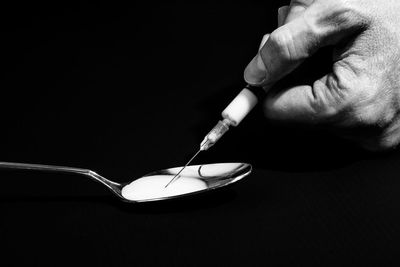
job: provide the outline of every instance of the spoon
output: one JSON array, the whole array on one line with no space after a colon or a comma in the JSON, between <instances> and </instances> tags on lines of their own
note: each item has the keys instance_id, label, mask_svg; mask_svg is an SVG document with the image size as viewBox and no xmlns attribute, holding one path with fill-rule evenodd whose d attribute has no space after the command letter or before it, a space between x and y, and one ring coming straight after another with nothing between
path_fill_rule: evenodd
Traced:
<instances>
[{"instance_id":1,"label":"spoon","mask_svg":"<svg viewBox=\"0 0 400 267\"><path fill-rule=\"evenodd\" d=\"M170 168L152 172L127 183L118 183L110 180L88 169L61 166L33 164L6 162L0 162L0 169L29 170L65 173L71 173L83 175L104 185L122 201L133 203L164 200L206 192L229 185L241 179L250 174L252 170L252 165L245 163L222 163L187 166L185 170L179 174L179 178L166 189L165 184L181 170L181 167Z\"/></svg>"}]
</instances>

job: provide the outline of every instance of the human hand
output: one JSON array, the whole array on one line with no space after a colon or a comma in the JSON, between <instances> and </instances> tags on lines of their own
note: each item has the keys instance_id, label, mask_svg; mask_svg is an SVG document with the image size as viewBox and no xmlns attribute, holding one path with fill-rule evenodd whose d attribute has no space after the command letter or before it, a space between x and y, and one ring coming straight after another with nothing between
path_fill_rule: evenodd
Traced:
<instances>
[{"instance_id":1,"label":"human hand","mask_svg":"<svg viewBox=\"0 0 400 267\"><path fill-rule=\"evenodd\" d=\"M394 148L400 141L400 0L292 0L289 6L280 8L278 14L278 28L269 35L264 36L259 52L246 68L244 75L246 82L252 85L261 86L268 91L264 106L265 113L268 118L283 121L307 123L328 126L342 136L353 140L369 150L382 150ZM332 71L309 85L302 84L274 91L273 85L296 68L301 68L301 63L323 46L334 46Z\"/></svg>"}]
</instances>

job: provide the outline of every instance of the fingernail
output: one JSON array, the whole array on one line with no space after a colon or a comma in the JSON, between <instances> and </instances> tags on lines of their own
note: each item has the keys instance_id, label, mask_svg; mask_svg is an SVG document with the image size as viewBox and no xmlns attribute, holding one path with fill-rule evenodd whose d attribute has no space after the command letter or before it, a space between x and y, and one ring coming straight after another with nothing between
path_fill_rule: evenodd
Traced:
<instances>
[{"instance_id":1,"label":"fingernail","mask_svg":"<svg viewBox=\"0 0 400 267\"><path fill-rule=\"evenodd\" d=\"M265 82L266 78L266 69L261 57L257 54L248 65L245 70L244 75L244 79L248 84L253 85L260 85Z\"/></svg>"},{"instance_id":2,"label":"fingernail","mask_svg":"<svg viewBox=\"0 0 400 267\"><path fill-rule=\"evenodd\" d=\"M286 19L287 15L289 11L289 6L283 6L278 9L278 27L282 26L284 23Z\"/></svg>"},{"instance_id":3,"label":"fingernail","mask_svg":"<svg viewBox=\"0 0 400 267\"><path fill-rule=\"evenodd\" d=\"M262 48L265 44L269 38L270 34L267 34L263 36L261 43L260 42L259 50L263 49Z\"/></svg>"}]
</instances>

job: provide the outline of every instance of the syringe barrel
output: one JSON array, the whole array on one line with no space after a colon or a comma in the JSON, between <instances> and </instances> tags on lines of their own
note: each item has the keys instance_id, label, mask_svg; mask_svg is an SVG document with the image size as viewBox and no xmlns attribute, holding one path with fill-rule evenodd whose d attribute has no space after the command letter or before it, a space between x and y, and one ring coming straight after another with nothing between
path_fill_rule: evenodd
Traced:
<instances>
[{"instance_id":1,"label":"syringe barrel","mask_svg":"<svg viewBox=\"0 0 400 267\"><path fill-rule=\"evenodd\" d=\"M200 146L200 150L208 150L212 146L228 131L230 126L237 126L247 115L254 107L257 104L258 100L257 96L250 90L250 86L246 86L230 103L223 111L221 115L225 119L218 122L216 126L208 133L202 142Z\"/></svg>"},{"instance_id":2,"label":"syringe barrel","mask_svg":"<svg viewBox=\"0 0 400 267\"><path fill-rule=\"evenodd\" d=\"M231 121L232 125L237 126L247 115L254 107L257 104L258 100L257 96L247 87L242 90L230 103L222 112L222 117Z\"/></svg>"}]
</instances>

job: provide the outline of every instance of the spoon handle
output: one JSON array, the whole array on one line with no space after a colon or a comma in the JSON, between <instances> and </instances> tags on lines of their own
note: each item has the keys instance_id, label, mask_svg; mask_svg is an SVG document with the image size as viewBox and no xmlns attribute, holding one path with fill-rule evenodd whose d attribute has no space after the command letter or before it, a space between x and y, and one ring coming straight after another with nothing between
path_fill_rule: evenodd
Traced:
<instances>
[{"instance_id":1,"label":"spoon handle","mask_svg":"<svg viewBox=\"0 0 400 267\"><path fill-rule=\"evenodd\" d=\"M60 166L49 165L35 164L20 163L12 162L0 162L0 169L8 169L31 170L44 171L57 172L72 173L84 174L88 175L91 171L87 169L83 169L70 167Z\"/></svg>"},{"instance_id":2,"label":"spoon handle","mask_svg":"<svg viewBox=\"0 0 400 267\"><path fill-rule=\"evenodd\" d=\"M121 184L111 181L103 177L95 172L88 169L76 168L72 167L60 166L51 165L33 164L22 163L8 162L0 162L0 169L23 170L45 171L48 172L69 173L80 174L88 177L107 186L109 189L118 195L120 195L122 186Z\"/></svg>"}]
</instances>

